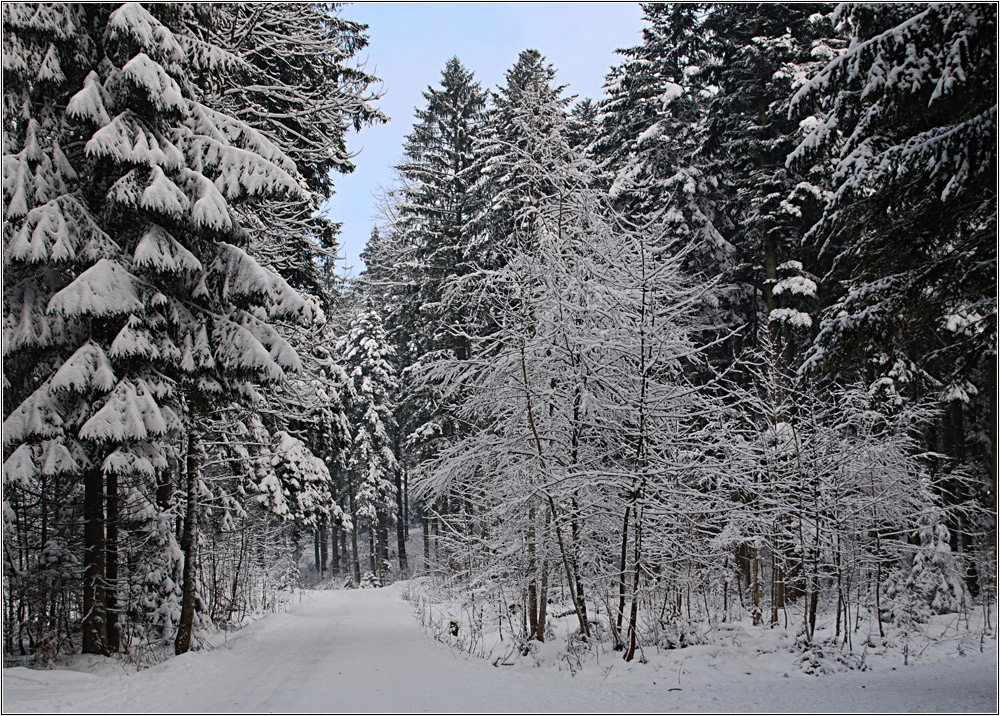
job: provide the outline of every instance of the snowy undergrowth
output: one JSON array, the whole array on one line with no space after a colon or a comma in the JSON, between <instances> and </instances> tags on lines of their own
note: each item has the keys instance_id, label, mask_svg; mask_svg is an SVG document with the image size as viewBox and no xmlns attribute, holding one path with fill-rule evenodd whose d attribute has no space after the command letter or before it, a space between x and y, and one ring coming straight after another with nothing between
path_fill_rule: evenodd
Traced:
<instances>
[{"instance_id":1,"label":"snowy undergrowth","mask_svg":"<svg viewBox=\"0 0 1000 716\"><path fill-rule=\"evenodd\" d=\"M800 675L824 675L855 670L892 670L918 664L927 664L997 648L996 605L991 608L988 620L981 606L964 614L933 615L926 623L905 629L884 623L885 636L880 636L874 616L863 613L854 621L848 642L836 635L834 615L825 611L817 620L816 637L811 645L804 644L800 631L801 615L793 604L788 610L787 627L782 614L778 627L754 626L750 615L744 619L711 624L695 622L660 625L658 643L641 645L633 662L624 662L621 652L613 649L605 612L591 613L595 638L590 646L579 639L577 618L571 606L550 600L545 642L525 641L518 630L517 616L499 615L498 605L474 598L469 592L446 587L425 577L402 583L401 594L410 602L424 631L456 652L486 660L496 667L513 671L538 669L607 680L639 681L688 687Z\"/></svg>"},{"instance_id":2,"label":"snowy undergrowth","mask_svg":"<svg viewBox=\"0 0 1000 716\"><path fill-rule=\"evenodd\" d=\"M7 658L7 666L23 666L46 669L75 671L101 676L109 676L134 673L162 663L176 656L172 639L128 643L122 652L106 656L91 654L63 654L44 660L28 656L22 660L12 657ZM195 651L212 651L237 638L246 628L271 614L288 612L296 602L300 601L305 590L298 588L285 588L272 591L269 596L270 600L267 607L249 610L226 623L202 625L195 633L192 646ZM313 589L337 589L342 585L330 583L326 586L318 586Z\"/></svg>"}]
</instances>

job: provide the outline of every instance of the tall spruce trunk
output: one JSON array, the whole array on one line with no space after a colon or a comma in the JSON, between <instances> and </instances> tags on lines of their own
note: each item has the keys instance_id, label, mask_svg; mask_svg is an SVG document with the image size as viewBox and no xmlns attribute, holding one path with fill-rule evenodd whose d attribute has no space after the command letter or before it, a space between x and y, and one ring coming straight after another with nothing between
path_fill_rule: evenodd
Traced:
<instances>
[{"instance_id":1,"label":"tall spruce trunk","mask_svg":"<svg viewBox=\"0 0 1000 716\"><path fill-rule=\"evenodd\" d=\"M105 572L105 550L104 477L99 463L84 474L84 568L82 636L82 653L109 655L107 636L106 597L104 584Z\"/></svg>"},{"instance_id":2,"label":"tall spruce trunk","mask_svg":"<svg viewBox=\"0 0 1000 716\"><path fill-rule=\"evenodd\" d=\"M340 564L338 540L341 527L339 523L331 525L331 543L330 547L331 563L331 574L338 575L340 571Z\"/></svg>"},{"instance_id":3,"label":"tall spruce trunk","mask_svg":"<svg viewBox=\"0 0 1000 716\"><path fill-rule=\"evenodd\" d=\"M105 543L106 607L108 647L111 652L117 652L120 648L120 632L118 598L118 583L119 573L118 550L118 532L119 510L118 485L117 475L110 471L106 476L106 536Z\"/></svg>"},{"instance_id":4,"label":"tall spruce trunk","mask_svg":"<svg viewBox=\"0 0 1000 716\"><path fill-rule=\"evenodd\" d=\"M762 620L760 579L761 575L760 553L759 548L755 545L752 549L752 593L753 621L754 625L759 625Z\"/></svg>"},{"instance_id":5,"label":"tall spruce trunk","mask_svg":"<svg viewBox=\"0 0 1000 716\"><path fill-rule=\"evenodd\" d=\"M988 360L988 379L989 426L990 458L992 470L992 494L996 497L998 486L998 450L997 446L998 434L998 360L995 355ZM994 539L994 550L997 545Z\"/></svg>"},{"instance_id":6,"label":"tall spruce trunk","mask_svg":"<svg viewBox=\"0 0 1000 716\"><path fill-rule=\"evenodd\" d=\"M396 519L396 533L398 557L400 571L405 575L408 571L408 564L406 550L406 538L408 525L405 504L403 473L403 469L397 469L395 477L397 514Z\"/></svg>"},{"instance_id":7,"label":"tall spruce trunk","mask_svg":"<svg viewBox=\"0 0 1000 716\"><path fill-rule=\"evenodd\" d=\"M771 618L770 623L772 626L777 625L779 611L785 609L785 580L784 571L779 563L777 563L777 553L772 551L772 558L774 562L772 566Z\"/></svg>"},{"instance_id":8,"label":"tall spruce trunk","mask_svg":"<svg viewBox=\"0 0 1000 716\"><path fill-rule=\"evenodd\" d=\"M356 586L360 585L361 576L358 552L358 520L355 510L355 499L353 482L348 481L349 491L348 495L352 526L351 531L351 552L353 579Z\"/></svg>"},{"instance_id":9,"label":"tall spruce trunk","mask_svg":"<svg viewBox=\"0 0 1000 716\"><path fill-rule=\"evenodd\" d=\"M319 552L319 570L321 575L325 574L328 558L328 543L326 539L326 530L325 526L321 526L318 530Z\"/></svg>"},{"instance_id":10,"label":"tall spruce trunk","mask_svg":"<svg viewBox=\"0 0 1000 716\"><path fill-rule=\"evenodd\" d=\"M345 571L349 571L350 560L348 548L348 543L347 530L342 528L340 539L341 549L341 563Z\"/></svg>"},{"instance_id":11,"label":"tall spruce trunk","mask_svg":"<svg viewBox=\"0 0 1000 716\"><path fill-rule=\"evenodd\" d=\"M197 492L199 480L200 465L198 457L199 443L196 433L192 430L188 435L185 484L186 496L186 510L181 545L184 558L181 612L175 644L175 654L180 655L190 650L194 621L196 586L197 532L197 519L198 505Z\"/></svg>"}]
</instances>

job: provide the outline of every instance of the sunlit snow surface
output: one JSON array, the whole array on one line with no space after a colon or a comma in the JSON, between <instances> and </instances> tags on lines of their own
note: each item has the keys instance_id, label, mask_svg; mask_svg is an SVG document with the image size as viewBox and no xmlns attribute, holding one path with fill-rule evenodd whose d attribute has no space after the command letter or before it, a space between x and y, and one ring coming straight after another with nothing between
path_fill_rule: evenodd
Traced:
<instances>
[{"instance_id":1,"label":"sunlit snow surface","mask_svg":"<svg viewBox=\"0 0 1000 716\"><path fill-rule=\"evenodd\" d=\"M288 612L268 616L208 650L185 654L138 673L126 674L118 663L96 657L77 657L73 667L91 671L3 669L3 712L536 712L997 712L997 642L987 639L983 652L976 651L942 661L892 668L885 663L870 671L811 677L792 667L794 656L785 650L759 654L751 643L734 650L681 649L655 655L648 664L624 664L616 653L606 653L573 676L569 671L523 664L508 669L452 650L422 630L397 586L379 590L311 591L298 596Z\"/></svg>"}]
</instances>

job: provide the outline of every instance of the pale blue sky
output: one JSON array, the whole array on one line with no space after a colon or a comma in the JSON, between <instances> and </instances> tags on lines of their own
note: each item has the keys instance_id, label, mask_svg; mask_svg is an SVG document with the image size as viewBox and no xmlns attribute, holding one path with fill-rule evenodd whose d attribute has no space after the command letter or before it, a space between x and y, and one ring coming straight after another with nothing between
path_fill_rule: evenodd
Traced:
<instances>
[{"instance_id":1,"label":"pale blue sky","mask_svg":"<svg viewBox=\"0 0 1000 716\"><path fill-rule=\"evenodd\" d=\"M392 166L400 161L405 137L412 129L414 108L425 104L422 94L429 85L438 86L442 69L449 58L455 56L475 74L483 89L495 89L523 49L538 49L557 70L557 82L569 85L568 94L599 99L605 73L621 59L614 50L639 44L642 12L637 3L471 3L445 2L441 3L357 3L344 7L342 17L369 25L369 46L359 54L368 71L382 80L383 98L376 103L392 120L386 125L364 128L360 134L352 133L347 141L357 167L351 175L335 177L336 194L325 206L332 219L343 223L342 250L355 275L364 269L358 257L371 231L378 188L391 185Z\"/></svg>"}]
</instances>

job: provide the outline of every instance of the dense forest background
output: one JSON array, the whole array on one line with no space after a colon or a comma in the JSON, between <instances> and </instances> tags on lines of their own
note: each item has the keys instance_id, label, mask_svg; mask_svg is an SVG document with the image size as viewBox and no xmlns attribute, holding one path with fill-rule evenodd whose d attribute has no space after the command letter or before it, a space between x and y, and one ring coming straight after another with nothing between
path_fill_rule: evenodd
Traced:
<instances>
[{"instance_id":1,"label":"dense forest background","mask_svg":"<svg viewBox=\"0 0 1000 716\"><path fill-rule=\"evenodd\" d=\"M599 101L574 98L539 51L525 50L496 90L484 90L456 57L427 91L355 281L335 273L338 224L317 209L352 164L344 134L381 121L372 76L355 66L366 32L326 4L3 4L3 543L3 644L7 662L78 652L152 658L166 647L183 654L206 632L275 606L285 589L333 575L357 587L422 574L475 600L525 646L550 638L551 605L569 606L579 646L606 641L630 661L645 643L684 645L691 624L741 618L758 625L797 622L803 647L812 645L820 612L836 620L836 640L849 644L862 612L884 629L911 629L935 613L988 610L996 599L997 375L997 7L985 4L648 4L641 45L623 50Z\"/></svg>"}]
</instances>

